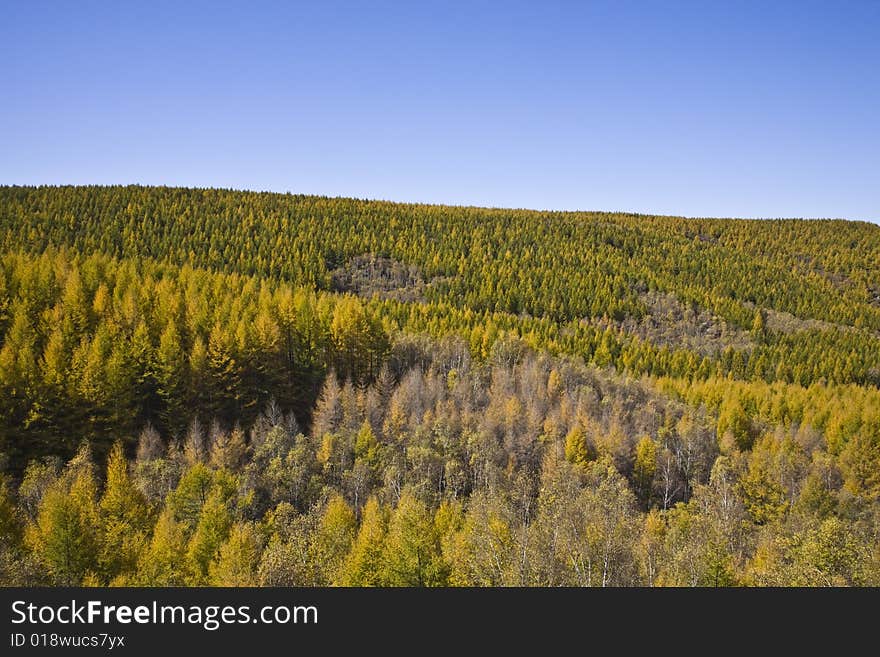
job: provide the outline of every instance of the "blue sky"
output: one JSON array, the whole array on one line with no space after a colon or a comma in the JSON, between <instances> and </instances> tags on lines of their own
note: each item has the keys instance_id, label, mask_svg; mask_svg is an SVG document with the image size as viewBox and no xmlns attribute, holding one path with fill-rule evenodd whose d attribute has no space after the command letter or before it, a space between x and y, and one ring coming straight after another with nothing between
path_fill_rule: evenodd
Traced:
<instances>
[{"instance_id":1,"label":"blue sky","mask_svg":"<svg viewBox=\"0 0 880 657\"><path fill-rule=\"evenodd\" d=\"M827 217L880 221L880 2L479 2L119 2L26 2L4 1L0 35L0 184L129 183L223 187L488 206L627 211L694 216Z\"/></svg>"}]
</instances>

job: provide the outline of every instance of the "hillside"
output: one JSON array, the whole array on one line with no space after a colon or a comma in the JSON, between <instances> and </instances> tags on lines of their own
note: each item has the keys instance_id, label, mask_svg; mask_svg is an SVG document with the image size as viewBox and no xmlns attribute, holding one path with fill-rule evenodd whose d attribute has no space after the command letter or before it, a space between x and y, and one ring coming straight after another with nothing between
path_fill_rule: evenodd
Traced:
<instances>
[{"instance_id":1,"label":"hillside","mask_svg":"<svg viewBox=\"0 0 880 657\"><path fill-rule=\"evenodd\" d=\"M282 281L291 285L331 289L336 272L363 255L386 257L413 271L426 283L417 293L427 303L422 313L446 315L449 307L465 325L475 314L505 313L504 321L554 351L576 352L591 360L599 342L606 341L613 365L639 372L693 375L694 363L672 363L670 354L654 354L652 347L693 345L692 351L713 361L711 369L740 378L789 381L807 385L818 380L878 384L880 375L880 226L839 221L769 221L705 220L593 213L556 213L400 204L260 193L163 188L113 187L11 188L0 188L0 243L5 251L43 252L46 248L66 246L78 254L100 253L122 259L136 258ZM621 359L634 335L646 340L647 355ZM709 338L721 333L730 340L691 341L678 338L696 334ZM747 336L757 321L763 325L760 336Z\"/></svg>"},{"instance_id":2,"label":"hillside","mask_svg":"<svg viewBox=\"0 0 880 657\"><path fill-rule=\"evenodd\" d=\"M589 212L552 212L421 205L282 194L134 187L0 187L0 469L0 583L545 585L880 584L880 225L841 221L698 219Z\"/></svg>"}]
</instances>

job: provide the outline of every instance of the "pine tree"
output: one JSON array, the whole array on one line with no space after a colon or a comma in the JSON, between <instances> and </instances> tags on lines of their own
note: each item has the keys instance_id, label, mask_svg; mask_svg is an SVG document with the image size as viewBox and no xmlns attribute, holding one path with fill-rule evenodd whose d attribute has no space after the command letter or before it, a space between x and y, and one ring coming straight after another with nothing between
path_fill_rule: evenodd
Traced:
<instances>
[{"instance_id":1,"label":"pine tree","mask_svg":"<svg viewBox=\"0 0 880 657\"><path fill-rule=\"evenodd\" d=\"M234 473L240 470L247 456L248 447L245 441L244 433L238 425L230 433L222 432L210 447L209 463L213 467L227 470Z\"/></svg>"},{"instance_id":2,"label":"pine tree","mask_svg":"<svg viewBox=\"0 0 880 657\"><path fill-rule=\"evenodd\" d=\"M259 534L252 523L237 523L232 528L226 541L221 547L217 556L211 563L209 569L209 579L211 584L215 586L238 587L256 586L258 582L257 570L262 550Z\"/></svg>"},{"instance_id":3,"label":"pine tree","mask_svg":"<svg viewBox=\"0 0 880 657\"><path fill-rule=\"evenodd\" d=\"M186 552L186 539L184 526L175 520L173 511L166 507L159 516L152 534L149 544L139 558L135 580L141 586L182 586L187 582L186 571L186 564L182 557Z\"/></svg>"},{"instance_id":4,"label":"pine tree","mask_svg":"<svg viewBox=\"0 0 880 657\"><path fill-rule=\"evenodd\" d=\"M341 390L334 372L331 371L326 378L322 387L313 416L312 427L312 436L320 438L326 434L336 431L340 425L342 420Z\"/></svg>"},{"instance_id":5,"label":"pine tree","mask_svg":"<svg viewBox=\"0 0 880 657\"><path fill-rule=\"evenodd\" d=\"M234 337L218 323L212 329L209 337L206 354L209 377L207 384L210 394L208 402L208 408L214 417L221 418L228 421L233 420L238 416L240 409L239 403L241 399L241 374L234 350Z\"/></svg>"},{"instance_id":6,"label":"pine tree","mask_svg":"<svg viewBox=\"0 0 880 657\"><path fill-rule=\"evenodd\" d=\"M648 436L644 436L637 445L633 470L633 480L637 494L647 509L650 505L650 498L653 488L654 479L657 468L657 444Z\"/></svg>"},{"instance_id":7,"label":"pine tree","mask_svg":"<svg viewBox=\"0 0 880 657\"><path fill-rule=\"evenodd\" d=\"M590 448L588 444L586 435L582 429L576 425L569 432L566 436L565 443L565 459L571 463L578 465L585 465L591 460L592 456Z\"/></svg>"},{"instance_id":8,"label":"pine tree","mask_svg":"<svg viewBox=\"0 0 880 657\"><path fill-rule=\"evenodd\" d=\"M40 504L36 521L27 529L27 542L40 560L48 569L54 580L60 584L68 586L79 584L85 575L96 568L101 542L101 530L96 502L97 488L90 465L83 463L74 463L74 467L69 467L67 475L54 483L46 492Z\"/></svg>"},{"instance_id":9,"label":"pine tree","mask_svg":"<svg viewBox=\"0 0 880 657\"><path fill-rule=\"evenodd\" d=\"M448 567L441 555L438 536L431 517L422 502L406 491L401 497L396 508L392 512L384 548L384 562L383 577L384 583L390 586L443 586L448 578Z\"/></svg>"},{"instance_id":10,"label":"pine tree","mask_svg":"<svg viewBox=\"0 0 880 657\"><path fill-rule=\"evenodd\" d=\"M191 585L199 586L207 584L209 580L209 566L217 557L221 547L227 539L232 523L232 517L226 501L220 490L215 490L205 503L201 511L195 531L187 546L186 555L188 570L187 582Z\"/></svg>"},{"instance_id":11,"label":"pine tree","mask_svg":"<svg viewBox=\"0 0 880 657\"><path fill-rule=\"evenodd\" d=\"M370 466L374 466L378 458L378 450L379 446L374 432L369 422L366 419L362 424L356 436L354 451L356 458L362 459Z\"/></svg>"},{"instance_id":12,"label":"pine tree","mask_svg":"<svg viewBox=\"0 0 880 657\"><path fill-rule=\"evenodd\" d=\"M116 442L113 447L108 460L107 475L104 492L100 502L102 530L102 544L98 562L105 580L110 582L118 575L134 571L141 551L146 543L151 520L147 501L131 480L121 442Z\"/></svg>"},{"instance_id":13,"label":"pine tree","mask_svg":"<svg viewBox=\"0 0 880 657\"><path fill-rule=\"evenodd\" d=\"M328 502L316 531L314 541L311 547L313 556L323 581L329 583L336 580L342 564L351 547L356 527L356 522L354 513L341 496L334 496Z\"/></svg>"},{"instance_id":14,"label":"pine tree","mask_svg":"<svg viewBox=\"0 0 880 657\"><path fill-rule=\"evenodd\" d=\"M752 334L755 339L760 342L764 340L765 336L765 327L766 323L764 313L760 308L755 313L751 328Z\"/></svg>"},{"instance_id":15,"label":"pine tree","mask_svg":"<svg viewBox=\"0 0 880 657\"><path fill-rule=\"evenodd\" d=\"M169 321L161 335L156 356L157 391L162 401L162 411L160 415L164 426L173 434L179 434L185 425L185 397L187 385L186 376L186 358L179 333L174 321Z\"/></svg>"},{"instance_id":16,"label":"pine tree","mask_svg":"<svg viewBox=\"0 0 880 657\"><path fill-rule=\"evenodd\" d=\"M370 497L364 507L362 514L361 524L351 550L342 566L337 582L341 585L362 587L367 586L380 586L384 585L383 572L384 541L386 535L388 518L386 512L375 497Z\"/></svg>"}]
</instances>

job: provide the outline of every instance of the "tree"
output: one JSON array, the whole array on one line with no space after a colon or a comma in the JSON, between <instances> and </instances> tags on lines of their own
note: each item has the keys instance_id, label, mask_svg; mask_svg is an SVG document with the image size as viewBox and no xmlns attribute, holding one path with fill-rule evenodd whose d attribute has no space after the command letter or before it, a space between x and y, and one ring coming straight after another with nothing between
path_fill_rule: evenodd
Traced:
<instances>
[{"instance_id":1,"label":"tree","mask_svg":"<svg viewBox=\"0 0 880 657\"><path fill-rule=\"evenodd\" d=\"M259 582L261 586L314 586L327 584L320 569L320 565L314 557L314 550L313 546L320 517L316 510L303 514L298 514L292 505L283 501L266 515L266 530L270 537L268 544L262 555L258 569Z\"/></svg>"},{"instance_id":2,"label":"tree","mask_svg":"<svg viewBox=\"0 0 880 657\"><path fill-rule=\"evenodd\" d=\"M654 479L657 469L657 445L649 436L645 436L637 443L633 473L633 480L636 494L646 508L650 506L651 494L653 490Z\"/></svg>"},{"instance_id":3,"label":"tree","mask_svg":"<svg viewBox=\"0 0 880 657\"><path fill-rule=\"evenodd\" d=\"M16 506L11 489L5 476L0 475L0 581L6 586L34 586L46 583L39 564L35 562L31 554L23 543L24 531L24 523L20 511Z\"/></svg>"},{"instance_id":4,"label":"tree","mask_svg":"<svg viewBox=\"0 0 880 657\"><path fill-rule=\"evenodd\" d=\"M163 409L160 415L164 425L173 434L179 434L185 425L185 409L187 382L187 359L179 332L174 321L170 320L161 334L158 349L156 353L156 373L158 393L162 401ZM195 360L200 361L202 356L198 356Z\"/></svg>"},{"instance_id":5,"label":"tree","mask_svg":"<svg viewBox=\"0 0 880 657\"><path fill-rule=\"evenodd\" d=\"M350 549L355 534L356 524L354 513L341 496L335 495L328 501L316 530L314 541L311 546L311 552L319 570L322 581L330 583L336 580L341 567Z\"/></svg>"},{"instance_id":6,"label":"tree","mask_svg":"<svg viewBox=\"0 0 880 657\"><path fill-rule=\"evenodd\" d=\"M591 460L592 456L590 447L587 441L587 437L583 429L576 425L569 432L566 436L565 443L565 457L567 461L576 465L585 465Z\"/></svg>"},{"instance_id":7,"label":"tree","mask_svg":"<svg viewBox=\"0 0 880 657\"><path fill-rule=\"evenodd\" d=\"M764 340L765 336L765 325L766 323L763 310L759 308L756 310L751 327L753 337L759 342Z\"/></svg>"},{"instance_id":8,"label":"tree","mask_svg":"<svg viewBox=\"0 0 880 657\"><path fill-rule=\"evenodd\" d=\"M146 500L131 480L121 442L116 442L112 448L108 462L105 489L99 505L100 511L102 544L98 562L106 582L112 582L114 578L134 571L141 551L146 543L151 524L150 511Z\"/></svg>"},{"instance_id":9,"label":"tree","mask_svg":"<svg viewBox=\"0 0 880 657\"><path fill-rule=\"evenodd\" d=\"M509 570L516 554L509 510L504 502L487 493L479 492L471 496L466 513L451 505L444 505L439 509L434 523L441 537L443 559L449 566L449 584L455 586L500 586L511 583Z\"/></svg>"},{"instance_id":10,"label":"tree","mask_svg":"<svg viewBox=\"0 0 880 657\"><path fill-rule=\"evenodd\" d=\"M344 379L350 379L361 386L372 381L381 369L383 358L388 348L388 341L380 322L369 314L357 297L346 296L341 298L334 309L330 329L330 336L334 351L334 361L337 374Z\"/></svg>"},{"instance_id":11,"label":"tree","mask_svg":"<svg viewBox=\"0 0 880 657\"><path fill-rule=\"evenodd\" d=\"M135 580L140 586L184 586L187 582L186 564L181 557L186 553L186 544L185 527L175 519L173 511L166 507L159 516L150 541L147 547L140 557L138 562Z\"/></svg>"},{"instance_id":12,"label":"tree","mask_svg":"<svg viewBox=\"0 0 880 657\"><path fill-rule=\"evenodd\" d=\"M364 506L360 527L351 549L343 564L337 582L344 586L381 586L385 583L383 579L383 569L384 543L386 535L388 519L386 511L375 497L371 497Z\"/></svg>"},{"instance_id":13,"label":"tree","mask_svg":"<svg viewBox=\"0 0 880 657\"><path fill-rule=\"evenodd\" d=\"M311 440L302 434L294 436L280 426L275 426L266 435L263 441L255 446L252 459L243 471L244 493L252 493L254 510L261 513L283 502L291 503L304 512L316 494L318 466L314 449Z\"/></svg>"},{"instance_id":14,"label":"tree","mask_svg":"<svg viewBox=\"0 0 880 657\"><path fill-rule=\"evenodd\" d=\"M378 457L378 450L379 446L374 432L369 422L365 420L362 424L356 436L354 450L355 457L360 458L370 465L375 465Z\"/></svg>"},{"instance_id":15,"label":"tree","mask_svg":"<svg viewBox=\"0 0 880 657\"><path fill-rule=\"evenodd\" d=\"M216 586L238 587L253 586L257 585L257 569L262 551L260 537L253 523L237 523L232 528L226 541L221 547L217 556L209 567L209 578L211 583Z\"/></svg>"},{"instance_id":16,"label":"tree","mask_svg":"<svg viewBox=\"0 0 880 657\"><path fill-rule=\"evenodd\" d=\"M225 498L220 490L215 490L205 503L201 511L195 531L187 546L186 557L188 568L188 584L193 585L206 585L209 581L209 566L217 557L221 547L227 538L233 523L232 517Z\"/></svg>"},{"instance_id":17,"label":"tree","mask_svg":"<svg viewBox=\"0 0 880 657\"><path fill-rule=\"evenodd\" d=\"M208 407L213 417L218 417L228 421L235 419L241 409L239 405L241 398L241 374L234 350L234 336L217 322L211 330L207 346L206 354L207 366L209 377L207 384L209 392Z\"/></svg>"},{"instance_id":18,"label":"tree","mask_svg":"<svg viewBox=\"0 0 880 657\"><path fill-rule=\"evenodd\" d=\"M383 577L386 584L392 586L443 586L448 578L448 568L441 555L438 536L431 518L422 502L408 492L404 492L391 515L384 551L384 568Z\"/></svg>"},{"instance_id":19,"label":"tree","mask_svg":"<svg viewBox=\"0 0 880 657\"><path fill-rule=\"evenodd\" d=\"M775 535L765 535L749 565L749 575L752 583L767 586L859 586L870 582L870 557L873 541L849 529L841 518L831 517L818 522L814 522L797 532L785 531Z\"/></svg>"},{"instance_id":20,"label":"tree","mask_svg":"<svg viewBox=\"0 0 880 657\"><path fill-rule=\"evenodd\" d=\"M668 527L666 534L666 551L669 556L663 563L658 576L658 582L667 586L707 586L711 587L736 585L734 563L724 538L720 535L710 519L698 512L696 503L693 501L687 504L679 503L668 513Z\"/></svg>"},{"instance_id":21,"label":"tree","mask_svg":"<svg viewBox=\"0 0 880 657\"><path fill-rule=\"evenodd\" d=\"M743 451L750 449L755 441L756 433L751 421L738 397L726 403L719 417L717 428L718 435L727 438L729 443L736 448Z\"/></svg>"},{"instance_id":22,"label":"tree","mask_svg":"<svg viewBox=\"0 0 880 657\"><path fill-rule=\"evenodd\" d=\"M846 487L853 494L863 496L869 500L880 500L880 417L873 423L865 426L849 440L841 456L841 462L845 469L846 475Z\"/></svg>"},{"instance_id":23,"label":"tree","mask_svg":"<svg viewBox=\"0 0 880 657\"><path fill-rule=\"evenodd\" d=\"M193 527L198 521L199 514L213 491L215 482L214 473L201 463L197 463L186 471L181 478L176 489L168 497L168 505L175 515L175 519Z\"/></svg>"},{"instance_id":24,"label":"tree","mask_svg":"<svg viewBox=\"0 0 880 657\"><path fill-rule=\"evenodd\" d=\"M136 461L141 462L153 461L162 457L164 450L164 445L159 434L152 425L147 424L142 431L138 438L138 443L136 455Z\"/></svg>"},{"instance_id":25,"label":"tree","mask_svg":"<svg viewBox=\"0 0 880 657\"><path fill-rule=\"evenodd\" d=\"M341 390L336 377L332 371L326 378L322 387L313 416L311 435L319 438L338 429L342 420L342 407L340 399Z\"/></svg>"},{"instance_id":26,"label":"tree","mask_svg":"<svg viewBox=\"0 0 880 657\"><path fill-rule=\"evenodd\" d=\"M243 464L247 455L247 446L245 442L244 433L238 425L230 433L222 432L211 446L209 460L211 467L224 469L233 472L239 471Z\"/></svg>"},{"instance_id":27,"label":"tree","mask_svg":"<svg viewBox=\"0 0 880 657\"><path fill-rule=\"evenodd\" d=\"M788 505L784 491L780 485L775 481L761 464L753 460L748 471L740 480L740 487L746 509L754 522L759 525L769 523L778 519L786 512Z\"/></svg>"},{"instance_id":28,"label":"tree","mask_svg":"<svg viewBox=\"0 0 880 657\"><path fill-rule=\"evenodd\" d=\"M39 509L39 505L46 493L57 481L61 471L62 461L56 457L47 457L43 459L31 461L26 468L18 491L19 503L26 518L32 521L36 519Z\"/></svg>"},{"instance_id":29,"label":"tree","mask_svg":"<svg viewBox=\"0 0 880 657\"><path fill-rule=\"evenodd\" d=\"M651 510L644 516L644 524L637 549L641 580L644 585L651 587L656 586L664 557L664 547L666 528L665 520L657 510Z\"/></svg>"},{"instance_id":30,"label":"tree","mask_svg":"<svg viewBox=\"0 0 880 657\"><path fill-rule=\"evenodd\" d=\"M202 426L197 416L192 419L184 441L183 450L183 454L185 459L189 465L194 465L203 463L207 460L209 446L208 441Z\"/></svg>"},{"instance_id":31,"label":"tree","mask_svg":"<svg viewBox=\"0 0 880 657\"><path fill-rule=\"evenodd\" d=\"M96 500L97 487L87 453L82 453L71 462L65 475L50 486L41 500L36 520L27 530L27 541L29 545L57 583L68 586L79 584L89 571L94 571L97 565L101 542L101 531Z\"/></svg>"}]
</instances>

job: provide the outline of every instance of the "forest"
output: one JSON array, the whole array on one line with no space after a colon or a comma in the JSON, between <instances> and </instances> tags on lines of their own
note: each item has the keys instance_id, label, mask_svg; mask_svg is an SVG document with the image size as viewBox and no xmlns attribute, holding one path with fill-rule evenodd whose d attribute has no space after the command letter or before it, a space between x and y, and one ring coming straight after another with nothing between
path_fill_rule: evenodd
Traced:
<instances>
[{"instance_id":1,"label":"forest","mask_svg":"<svg viewBox=\"0 0 880 657\"><path fill-rule=\"evenodd\" d=\"M880 225L844 221L701 219L591 212L571 213L423 205L242 191L131 186L127 187L0 187L0 585L190 586L880 586Z\"/></svg>"}]
</instances>

